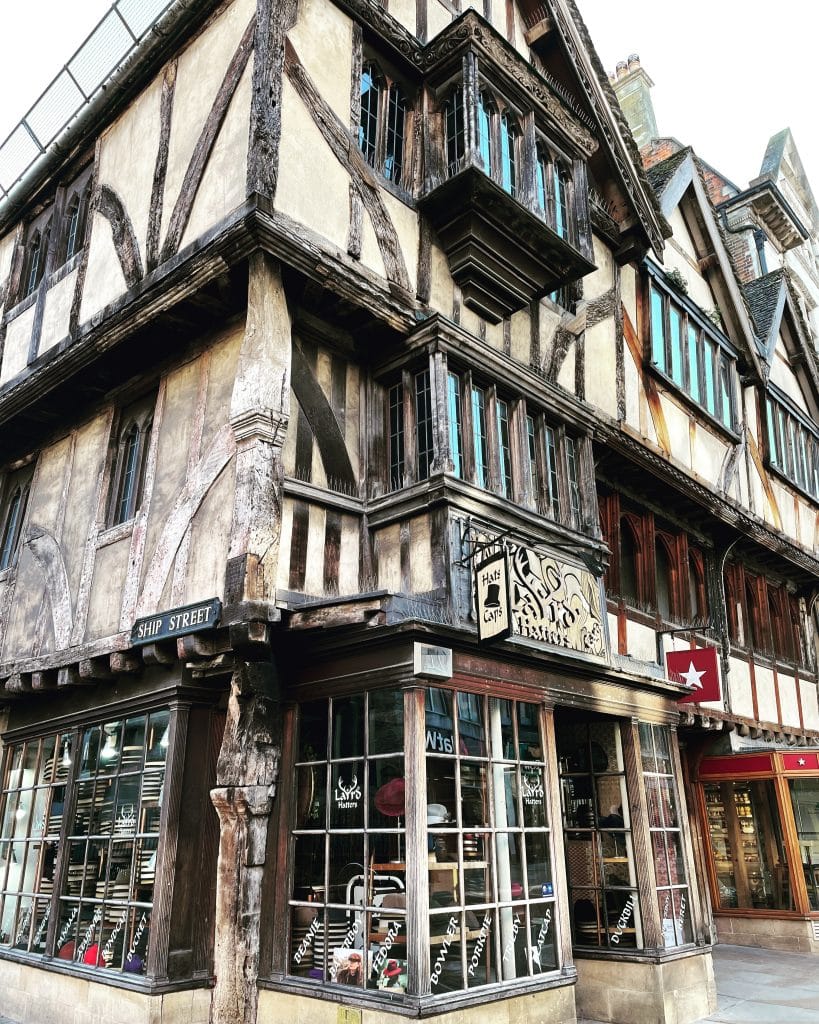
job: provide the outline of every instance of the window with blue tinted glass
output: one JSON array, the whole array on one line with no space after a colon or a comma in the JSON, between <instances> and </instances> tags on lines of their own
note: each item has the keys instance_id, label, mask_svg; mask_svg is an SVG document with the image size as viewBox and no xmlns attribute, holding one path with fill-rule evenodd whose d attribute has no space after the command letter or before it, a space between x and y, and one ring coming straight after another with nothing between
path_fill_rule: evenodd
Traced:
<instances>
[{"instance_id":1,"label":"window with blue tinted glass","mask_svg":"<svg viewBox=\"0 0 819 1024\"><path fill-rule=\"evenodd\" d=\"M488 471L488 455L486 421L486 394L484 389L473 385L471 391L471 400L473 443L473 451L476 483L482 487L487 487Z\"/></svg>"},{"instance_id":2,"label":"window with blue tinted glass","mask_svg":"<svg viewBox=\"0 0 819 1024\"><path fill-rule=\"evenodd\" d=\"M482 93L478 96L477 114L478 147L483 167L487 174L491 174L492 170L491 110L490 101L486 95Z\"/></svg>"},{"instance_id":3,"label":"window with blue tinted glass","mask_svg":"<svg viewBox=\"0 0 819 1024\"><path fill-rule=\"evenodd\" d=\"M498 437L498 446L501 494L510 498L512 491L512 477L508 406L506 402L497 398L495 402L496 410L496 418Z\"/></svg>"},{"instance_id":4,"label":"window with blue tinted glass","mask_svg":"<svg viewBox=\"0 0 819 1024\"><path fill-rule=\"evenodd\" d=\"M452 472L459 477L463 477L463 447L462 424L460 382L458 375L450 371L447 376L447 394L450 452L453 466Z\"/></svg>"}]
</instances>

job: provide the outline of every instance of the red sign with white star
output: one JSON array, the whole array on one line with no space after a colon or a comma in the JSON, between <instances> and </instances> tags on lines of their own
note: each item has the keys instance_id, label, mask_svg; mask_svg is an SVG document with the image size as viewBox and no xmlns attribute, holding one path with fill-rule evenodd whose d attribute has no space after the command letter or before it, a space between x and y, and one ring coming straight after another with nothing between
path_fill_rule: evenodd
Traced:
<instances>
[{"instance_id":1,"label":"red sign with white star","mask_svg":"<svg viewBox=\"0 0 819 1024\"><path fill-rule=\"evenodd\" d=\"M688 686L692 691L678 698L678 703L716 701L721 701L721 690L719 666L716 648L709 647L696 649L667 652L666 657L668 678L673 681Z\"/></svg>"},{"instance_id":2,"label":"red sign with white star","mask_svg":"<svg viewBox=\"0 0 819 1024\"><path fill-rule=\"evenodd\" d=\"M802 751L798 753L788 753L782 755L783 767L785 771L815 771L819 770L819 756L814 752Z\"/></svg>"}]
</instances>

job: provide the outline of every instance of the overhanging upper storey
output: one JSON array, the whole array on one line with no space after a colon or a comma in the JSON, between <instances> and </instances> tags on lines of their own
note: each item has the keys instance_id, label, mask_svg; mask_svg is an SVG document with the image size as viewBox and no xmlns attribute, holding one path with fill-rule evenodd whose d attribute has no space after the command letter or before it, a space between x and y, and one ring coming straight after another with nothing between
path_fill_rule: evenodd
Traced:
<instances>
[{"instance_id":1,"label":"overhanging upper storey","mask_svg":"<svg viewBox=\"0 0 819 1024\"><path fill-rule=\"evenodd\" d=\"M465 303L494 323L544 294L583 277L593 270L586 161L597 145L589 127L497 33L473 11L468 11L437 37L422 54L429 106L425 140L426 174L420 204L437 231L453 275L462 290Z\"/></svg>"}]
</instances>

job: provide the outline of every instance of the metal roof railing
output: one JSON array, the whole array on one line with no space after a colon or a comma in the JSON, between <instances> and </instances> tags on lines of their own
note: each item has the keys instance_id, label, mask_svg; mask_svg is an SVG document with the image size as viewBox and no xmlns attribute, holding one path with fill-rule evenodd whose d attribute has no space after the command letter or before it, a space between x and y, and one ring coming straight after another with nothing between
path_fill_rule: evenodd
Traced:
<instances>
[{"instance_id":1,"label":"metal roof railing","mask_svg":"<svg viewBox=\"0 0 819 1024\"><path fill-rule=\"evenodd\" d=\"M179 0L117 0L0 146L0 213L5 205L12 190L64 132L81 111L91 102L121 65L137 48L145 37L163 16Z\"/></svg>"}]
</instances>

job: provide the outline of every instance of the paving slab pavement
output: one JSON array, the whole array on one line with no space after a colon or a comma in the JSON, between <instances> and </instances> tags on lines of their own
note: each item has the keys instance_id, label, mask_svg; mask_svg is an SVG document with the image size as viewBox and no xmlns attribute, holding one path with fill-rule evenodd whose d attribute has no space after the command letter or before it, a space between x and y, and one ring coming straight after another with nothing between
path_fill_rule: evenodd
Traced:
<instances>
[{"instance_id":1,"label":"paving slab pavement","mask_svg":"<svg viewBox=\"0 0 819 1024\"><path fill-rule=\"evenodd\" d=\"M717 1010L696 1024L819 1024L819 963L815 955L775 950L719 944L713 950L718 1000Z\"/></svg>"},{"instance_id":2,"label":"paving slab pavement","mask_svg":"<svg viewBox=\"0 0 819 1024\"><path fill-rule=\"evenodd\" d=\"M701 1019L695 1024L819 1024L819 959L815 955L724 944L713 947L714 968L717 991L717 1010L711 1015ZM637 1017L621 1024L646 1024ZM592 1020L581 1020L577 1024L603 1024Z\"/></svg>"}]
</instances>

